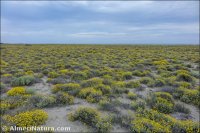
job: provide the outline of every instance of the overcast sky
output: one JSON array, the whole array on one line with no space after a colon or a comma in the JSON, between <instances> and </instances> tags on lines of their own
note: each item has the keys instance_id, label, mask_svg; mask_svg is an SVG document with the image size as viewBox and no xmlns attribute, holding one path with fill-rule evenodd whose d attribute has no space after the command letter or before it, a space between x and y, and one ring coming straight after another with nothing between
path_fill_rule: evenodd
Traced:
<instances>
[{"instance_id":1,"label":"overcast sky","mask_svg":"<svg viewBox=\"0 0 200 133\"><path fill-rule=\"evenodd\" d=\"M127 1L123 2L119 1L74 1L76 2L68 1L27 1L29 2L21 1L3 1L1 4L1 42L14 43L60 43L103 44L199 44L199 16L198 11L199 5L198 1Z\"/></svg>"}]
</instances>

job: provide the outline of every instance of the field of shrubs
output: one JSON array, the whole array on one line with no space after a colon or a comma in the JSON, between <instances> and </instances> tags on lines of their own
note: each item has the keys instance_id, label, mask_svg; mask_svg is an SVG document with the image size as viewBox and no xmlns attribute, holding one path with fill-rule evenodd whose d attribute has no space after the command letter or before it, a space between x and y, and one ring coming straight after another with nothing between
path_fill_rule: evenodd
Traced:
<instances>
[{"instance_id":1,"label":"field of shrubs","mask_svg":"<svg viewBox=\"0 0 200 133\"><path fill-rule=\"evenodd\" d=\"M1 95L1 126L8 127L5 132L9 132L9 127L14 125L18 127L39 126L71 126L71 132L98 132L102 133L111 132L148 132L193 133L200 132L199 123L199 95L199 76L199 46L183 46L135 45L131 46L121 45L2 45L0 50L1 54L1 69L0 73L1 77L0 89Z\"/></svg>"}]
</instances>

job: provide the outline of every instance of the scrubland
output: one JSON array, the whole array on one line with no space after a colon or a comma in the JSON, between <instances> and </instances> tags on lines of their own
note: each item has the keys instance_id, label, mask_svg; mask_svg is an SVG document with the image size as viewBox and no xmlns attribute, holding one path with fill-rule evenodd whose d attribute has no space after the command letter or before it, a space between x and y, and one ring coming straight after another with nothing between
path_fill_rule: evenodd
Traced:
<instances>
[{"instance_id":1,"label":"scrubland","mask_svg":"<svg viewBox=\"0 0 200 133\"><path fill-rule=\"evenodd\" d=\"M1 45L1 82L0 86L1 96L1 125L7 127L14 125L21 127L32 126L71 126L71 132L149 132L161 132L184 133L199 132L199 76L199 46L186 46L136 45L131 46L121 45Z\"/></svg>"}]
</instances>

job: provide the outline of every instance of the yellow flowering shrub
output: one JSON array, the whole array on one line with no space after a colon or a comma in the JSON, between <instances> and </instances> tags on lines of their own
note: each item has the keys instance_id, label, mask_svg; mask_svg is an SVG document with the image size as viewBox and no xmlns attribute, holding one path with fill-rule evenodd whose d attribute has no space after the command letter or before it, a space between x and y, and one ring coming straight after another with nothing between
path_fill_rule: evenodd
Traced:
<instances>
[{"instance_id":1,"label":"yellow flowering shrub","mask_svg":"<svg viewBox=\"0 0 200 133\"><path fill-rule=\"evenodd\" d=\"M0 114L6 113L4 112L9 109L11 105L8 103L4 101L0 101L0 110L1 110Z\"/></svg>"},{"instance_id":2,"label":"yellow flowering shrub","mask_svg":"<svg viewBox=\"0 0 200 133\"><path fill-rule=\"evenodd\" d=\"M135 120L131 121L131 132L142 132L149 133L156 132L154 133L159 132L169 133L170 132L169 128L167 128L159 123L160 122L156 122L152 120L145 118L136 118Z\"/></svg>"},{"instance_id":3,"label":"yellow flowering shrub","mask_svg":"<svg viewBox=\"0 0 200 133\"><path fill-rule=\"evenodd\" d=\"M154 61L153 64L156 65L162 65L160 66L164 65L168 65L170 63L166 60L161 60L157 61Z\"/></svg>"},{"instance_id":4,"label":"yellow flowering shrub","mask_svg":"<svg viewBox=\"0 0 200 133\"><path fill-rule=\"evenodd\" d=\"M54 85L53 89L52 87L52 92L55 93L57 93L59 91L63 91L74 94L76 95L79 91L81 87L80 86L79 84L75 83L68 83L66 84L58 84Z\"/></svg>"},{"instance_id":5,"label":"yellow flowering shrub","mask_svg":"<svg viewBox=\"0 0 200 133\"><path fill-rule=\"evenodd\" d=\"M12 74L3 74L2 77L12 77Z\"/></svg>"},{"instance_id":6,"label":"yellow flowering shrub","mask_svg":"<svg viewBox=\"0 0 200 133\"><path fill-rule=\"evenodd\" d=\"M127 97L132 100L136 100L137 98L137 94L133 93L134 92L129 92Z\"/></svg>"},{"instance_id":7,"label":"yellow flowering shrub","mask_svg":"<svg viewBox=\"0 0 200 133\"><path fill-rule=\"evenodd\" d=\"M112 125L111 124L111 119L107 117L103 118L100 117L100 113L96 109L87 107L80 107L73 113L68 114L68 118L70 121L74 121L78 120L84 123L85 124L90 126L96 129L98 133L99 132L104 133L109 131L110 130Z\"/></svg>"},{"instance_id":8,"label":"yellow flowering shrub","mask_svg":"<svg viewBox=\"0 0 200 133\"><path fill-rule=\"evenodd\" d=\"M19 95L23 95L27 92L26 91L24 87L15 87L11 89L7 92L8 97L9 96L14 96Z\"/></svg>"},{"instance_id":9,"label":"yellow flowering shrub","mask_svg":"<svg viewBox=\"0 0 200 133\"><path fill-rule=\"evenodd\" d=\"M198 123L194 122L190 120L178 120L167 114L164 114L159 112L155 110L140 110L136 113L136 117L149 119L154 121L165 127L167 130L167 128L170 129L170 132L178 133L179 132L185 132L198 133L200 131L199 128Z\"/></svg>"},{"instance_id":10,"label":"yellow flowering shrub","mask_svg":"<svg viewBox=\"0 0 200 133\"><path fill-rule=\"evenodd\" d=\"M16 126L23 127L36 126L44 124L47 119L48 119L48 115L45 111L41 110L31 110L33 111L29 111L23 112L13 116L7 115L5 119L9 122L15 124Z\"/></svg>"},{"instance_id":11,"label":"yellow flowering shrub","mask_svg":"<svg viewBox=\"0 0 200 133\"><path fill-rule=\"evenodd\" d=\"M90 102L94 103L99 101L101 99L102 93L100 90L97 90L93 88L84 88L83 90L82 88L78 95L80 98L84 98L85 99L89 102Z\"/></svg>"}]
</instances>

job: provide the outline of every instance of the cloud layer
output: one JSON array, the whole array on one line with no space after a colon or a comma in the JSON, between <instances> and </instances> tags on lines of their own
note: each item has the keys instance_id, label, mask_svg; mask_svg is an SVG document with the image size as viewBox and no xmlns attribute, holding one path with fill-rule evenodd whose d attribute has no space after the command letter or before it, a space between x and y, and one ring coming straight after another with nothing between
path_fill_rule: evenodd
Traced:
<instances>
[{"instance_id":1,"label":"cloud layer","mask_svg":"<svg viewBox=\"0 0 200 133\"><path fill-rule=\"evenodd\" d=\"M198 1L127 1L123 2L119 1L110 1L106 2L98 1L71 1L67 2L63 1L7 1L2 2L1 29L1 37L2 42L19 43L96 43L111 44L115 43L130 44L140 43L157 44L199 44L199 24Z\"/></svg>"}]
</instances>

